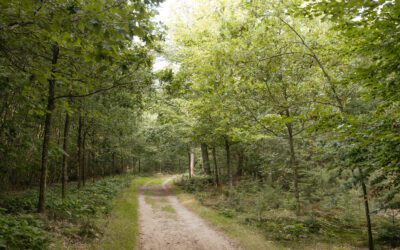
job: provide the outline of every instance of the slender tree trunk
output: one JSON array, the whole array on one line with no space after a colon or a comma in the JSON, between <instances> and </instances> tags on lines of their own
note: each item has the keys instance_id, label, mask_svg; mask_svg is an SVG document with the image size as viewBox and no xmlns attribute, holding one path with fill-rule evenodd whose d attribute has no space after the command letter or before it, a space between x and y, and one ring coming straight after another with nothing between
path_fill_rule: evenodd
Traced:
<instances>
[{"instance_id":1,"label":"slender tree trunk","mask_svg":"<svg viewBox=\"0 0 400 250\"><path fill-rule=\"evenodd\" d=\"M78 127L77 147L78 148L77 155L77 167L76 171L77 175L77 184L78 188L80 188L82 184L82 171L81 173L82 167L82 135L83 119L81 114L79 114Z\"/></svg>"},{"instance_id":2,"label":"slender tree trunk","mask_svg":"<svg viewBox=\"0 0 400 250\"><path fill-rule=\"evenodd\" d=\"M90 154L91 156L90 160L91 159L90 163L91 162L92 162L91 167L92 165L91 169L92 179L93 184L95 181L95 177L96 173L95 172L95 168L97 165L97 159L96 161L95 156L93 150Z\"/></svg>"},{"instance_id":3,"label":"slender tree trunk","mask_svg":"<svg viewBox=\"0 0 400 250\"><path fill-rule=\"evenodd\" d=\"M243 174L244 160L244 152L243 148L240 147L237 155L238 162L237 167L236 176L240 178Z\"/></svg>"},{"instance_id":4,"label":"slender tree trunk","mask_svg":"<svg viewBox=\"0 0 400 250\"><path fill-rule=\"evenodd\" d=\"M190 176L195 176L194 168L195 166L195 156L194 151L195 150L191 149L190 154Z\"/></svg>"},{"instance_id":5,"label":"slender tree trunk","mask_svg":"<svg viewBox=\"0 0 400 250\"><path fill-rule=\"evenodd\" d=\"M132 157L132 173L135 174L136 174L136 168L135 164L136 160L135 157Z\"/></svg>"},{"instance_id":6,"label":"slender tree trunk","mask_svg":"<svg viewBox=\"0 0 400 250\"><path fill-rule=\"evenodd\" d=\"M188 170L189 180L192 176L191 175L191 155L190 148L188 148Z\"/></svg>"},{"instance_id":7,"label":"slender tree trunk","mask_svg":"<svg viewBox=\"0 0 400 250\"><path fill-rule=\"evenodd\" d=\"M216 150L215 146L213 146L212 151L214 166L215 178L215 182L218 187L220 185L219 176L219 172L217 163Z\"/></svg>"},{"instance_id":8,"label":"slender tree trunk","mask_svg":"<svg viewBox=\"0 0 400 250\"><path fill-rule=\"evenodd\" d=\"M115 165L115 153L113 153L112 156L112 171L111 171L114 175L115 172L115 168L116 170Z\"/></svg>"},{"instance_id":9,"label":"slender tree trunk","mask_svg":"<svg viewBox=\"0 0 400 250\"><path fill-rule=\"evenodd\" d=\"M82 183L84 187L86 183L86 168L87 164L86 160L86 140L87 132L86 130L83 134L82 143L82 158L81 171Z\"/></svg>"},{"instance_id":10,"label":"slender tree trunk","mask_svg":"<svg viewBox=\"0 0 400 250\"><path fill-rule=\"evenodd\" d=\"M51 182L52 183L57 183L62 182L62 167L60 168L56 161L52 164L54 165L53 170L50 174L53 178ZM63 137L63 132L65 132L60 130L60 129L57 129L57 144L59 148L63 148L63 142L64 138ZM62 156L61 159L60 165L62 165Z\"/></svg>"},{"instance_id":11,"label":"slender tree trunk","mask_svg":"<svg viewBox=\"0 0 400 250\"><path fill-rule=\"evenodd\" d=\"M361 177L361 184L363 195L364 204L366 220L367 224L368 238L368 242L369 250L373 250L374 248L373 238L372 229L372 225L370 215L369 203L368 196L367 188L365 183L364 176L364 175L361 169L359 169L359 170Z\"/></svg>"},{"instance_id":12,"label":"slender tree trunk","mask_svg":"<svg viewBox=\"0 0 400 250\"><path fill-rule=\"evenodd\" d=\"M48 94L48 99L44 128L44 133L42 151L40 181L39 193L38 210L39 213L43 213L45 210L45 196L47 181L48 161L48 157L49 145L51 137L52 116L55 108L55 89L56 81L53 73L51 77L48 81L49 85ZM57 63L59 52L59 48L57 44L52 44L52 72L55 73L55 66Z\"/></svg>"},{"instance_id":13,"label":"slender tree trunk","mask_svg":"<svg viewBox=\"0 0 400 250\"><path fill-rule=\"evenodd\" d=\"M205 174L209 176L211 175L211 171L209 159L208 148L206 144L202 143L201 146L202 157L203 163L203 167Z\"/></svg>"},{"instance_id":14,"label":"slender tree trunk","mask_svg":"<svg viewBox=\"0 0 400 250\"><path fill-rule=\"evenodd\" d=\"M288 138L290 150L290 165L294 172L294 191L296 202L296 214L299 215L301 210L300 203L299 181L299 177L298 168L295 151L294 146L293 130L292 125L291 123L286 124L286 125L288 132Z\"/></svg>"},{"instance_id":15,"label":"slender tree trunk","mask_svg":"<svg viewBox=\"0 0 400 250\"><path fill-rule=\"evenodd\" d=\"M227 169L227 173L229 180L229 186L232 187L233 187L233 182L231 166L230 151L230 145L228 139L229 138L225 138L225 142L226 156Z\"/></svg>"},{"instance_id":16,"label":"slender tree trunk","mask_svg":"<svg viewBox=\"0 0 400 250\"><path fill-rule=\"evenodd\" d=\"M68 178L68 154L68 142L69 136L70 120L70 116L68 112L69 111L66 111L65 120L64 130L63 147L63 151L62 166L62 198L64 199L66 194L66 190Z\"/></svg>"},{"instance_id":17,"label":"slender tree trunk","mask_svg":"<svg viewBox=\"0 0 400 250\"><path fill-rule=\"evenodd\" d=\"M141 161L139 157L138 164L138 174L142 173L141 172Z\"/></svg>"}]
</instances>

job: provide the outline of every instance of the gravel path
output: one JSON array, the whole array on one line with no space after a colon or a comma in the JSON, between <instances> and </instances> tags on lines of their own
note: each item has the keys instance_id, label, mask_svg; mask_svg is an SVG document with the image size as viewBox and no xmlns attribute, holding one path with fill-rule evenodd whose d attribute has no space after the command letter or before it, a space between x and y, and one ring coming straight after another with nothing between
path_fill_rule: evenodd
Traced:
<instances>
[{"instance_id":1,"label":"gravel path","mask_svg":"<svg viewBox=\"0 0 400 250\"><path fill-rule=\"evenodd\" d=\"M197 215L190 211L180 203L175 195L168 189L167 180L160 186L146 186L142 187L139 195L140 225L140 236L139 249L146 250L190 250L194 249L198 250L229 249L240 249L229 240L225 236L211 228L201 219Z\"/></svg>"}]
</instances>

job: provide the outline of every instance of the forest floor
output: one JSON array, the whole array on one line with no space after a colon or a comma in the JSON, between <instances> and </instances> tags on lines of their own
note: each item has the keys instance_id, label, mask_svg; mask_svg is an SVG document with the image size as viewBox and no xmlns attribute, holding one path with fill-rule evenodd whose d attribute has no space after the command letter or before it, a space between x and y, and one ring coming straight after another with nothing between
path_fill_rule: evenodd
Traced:
<instances>
[{"instance_id":1,"label":"forest floor","mask_svg":"<svg viewBox=\"0 0 400 250\"><path fill-rule=\"evenodd\" d=\"M208 226L203 220L183 206L167 184L173 178L168 178L160 185L151 185L147 183L140 189L138 197L139 201L139 214L140 232L139 249L175 249L179 250L194 249L240 249L236 244L221 233Z\"/></svg>"}]
</instances>

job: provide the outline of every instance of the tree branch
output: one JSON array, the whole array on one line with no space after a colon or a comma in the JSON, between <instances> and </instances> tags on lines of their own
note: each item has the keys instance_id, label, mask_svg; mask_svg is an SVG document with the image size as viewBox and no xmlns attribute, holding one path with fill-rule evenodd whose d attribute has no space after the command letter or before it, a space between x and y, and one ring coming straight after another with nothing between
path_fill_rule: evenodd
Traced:
<instances>
[{"instance_id":1,"label":"tree branch","mask_svg":"<svg viewBox=\"0 0 400 250\"><path fill-rule=\"evenodd\" d=\"M342 101L337 93L336 89L333 83L332 82L331 78L321 61L314 51L311 48L305 41L303 37L299 34L296 29L282 18L278 17L287 27L295 33L295 34L300 40L303 45L310 53L309 55L316 61L323 74L327 80L336 100L338 104L337 107L341 110L339 111L343 112L343 105Z\"/></svg>"}]
</instances>

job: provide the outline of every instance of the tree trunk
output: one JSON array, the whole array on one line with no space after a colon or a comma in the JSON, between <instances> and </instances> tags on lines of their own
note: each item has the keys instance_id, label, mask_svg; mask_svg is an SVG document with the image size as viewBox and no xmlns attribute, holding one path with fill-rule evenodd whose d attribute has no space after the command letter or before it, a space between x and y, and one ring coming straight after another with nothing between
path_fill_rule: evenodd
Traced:
<instances>
[{"instance_id":1,"label":"tree trunk","mask_svg":"<svg viewBox=\"0 0 400 250\"><path fill-rule=\"evenodd\" d=\"M77 155L77 167L76 171L77 175L77 187L80 188L82 184L82 178L81 174L82 166L82 135L83 119L81 114L79 114L78 127L77 147L78 148Z\"/></svg>"},{"instance_id":2,"label":"tree trunk","mask_svg":"<svg viewBox=\"0 0 400 250\"><path fill-rule=\"evenodd\" d=\"M290 150L290 165L293 170L294 174L294 191L296 202L296 214L300 216L300 209L301 209L300 205L300 201L299 182L299 177L298 168L297 164L295 151L294 146L293 130L292 125L291 123L286 124L286 125L288 132L288 138Z\"/></svg>"},{"instance_id":3,"label":"tree trunk","mask_svg":"<svg viewBox=\"0 0 400 250\"><path fill-rule=\"evenodd\" d=\"M112 156L112 168L111 173L115 174L115 168L116 170L115 165L115 153L113 153Z\"/></svg>"},{"instance_id":4,"label":"tree trunk","mask_svg":"<svg viewBox=\"0 0 400 250\"><path fill-rule=\"evenodd\" d=\"M135 157L132 157L132 173L135 174L136 174L136 165L135 167L136 163L135 165L136 161Z\"/></svg>"},{"instance_id":5,"label":"tree trunk","mask_svg":"<svg viewBox=\"0 0 400 250\"><path fill-rule=\"evenodd\" d=\"M48 100L45 119L44 129L44 133L42 149L41 165L40 182L39 194L38 209L39 214L45 212L45 196L47 180L48 162L48 158L49 144L51 136L52 117L55 106L55 87L56 81L53 73L51 77L48 81L49 85L48 94ZM59 48L57 44L52 44L52 72L55 73L55 66L57 63L59 52Z\"/></svg>"},{"instance_id":6,"label":"tree trunk","mask_svg":"<svg viewBox=\"0 0 400 250\"><path fill-rule=\"evenodd\" d=\"M226 156L227 169L227 173L229 180L229 186L232 187L233 187L233 182L231 166L230 151L230 146L228 138L225 138L225 142Z\"/></svg>"},{"instance_id":7,"label":"tree trunk","mask_svg":"<svg viewBox=\"0 0 400 250\"><path fill-rule=\"evenodd\" d=\"M188 150L188 170L189 180L192 176L191 175L191 153L189 147Z\"/></svg>"},{"instance_id":8,"label":"tree trunk","mask_svg":"<svg viewBox=\"0 0 400 250\"><path fill-rule=\"evenodd\" d=\"M195 176L194 168L195 166L195 155L193 149L191 149L190 154L190 176Z\"/></svg>"},{"instance_id":9,"label":"tree trunk","mask_svg":"<svg viewBox=\"0 0 400 250\"><path fill-rule=\"evenodd\" d=\"M237 167L236 175L240 180L240 178L243 174L244 160L244 151L242 147L240 147L237 155L238 162Z\"/></svg>"},{"instance_id":10,"label":"tree trunk","mask_svg":"<svg viewBox=\"0 0 400 250\"><path fill-rule=\"evenodd\" d=\"M218 186L220 185L219 176L219 172L217 162L216 154L216 150L215 145L212 149L213 160L214 164L215 180L216 185Z\"/></svg>"},{"instance_id":11,"label":"tree trunk","mask_svg":"<svg viewBox=\"0 0 400 250\"><path fill-rule=\"evenodd\" d=\"M64 130L63 147L63 151L62 164L62 197L64 200L66 193L66 189L68 178L68 168L67 164L68 160L67 161L68 155L68 142L69 136L70 120L70 116L68 112L69 111L66 111L65 120Z\"/></svg>"},{"instance_id":12,"label":"tree trunk","mask_svg":"<svg viewBox=\"0 0 400 250\"><path fill-rule=\"evenodd\" d=\"M138 164L138 174L140 174L141 170L141 161L139 157Z\"/></svg>"},{"instance_id":13,"label":"tree trunk","mask_svg":"<svg viewBox=\"0 0 400 250\"><path fill-rule=\"evenodd\" d=\"M81 173L82 185L85 186L86 182L86 168L87 164L86 160L86 140L87 132L86 130L83 134L82 143L82 156Z\"/></svg>"},{"instance_id":14,"label":"tree trunk","mask_svg":"<svg viewBox=\"0 0 400 250\"><path fill-rule=\"evenodd\" d=\"M374 248L373 238L372 229L372 225L370 215L369 205L367 188L364 180L364 176L362 171L360 168L359 170L361 177L361 183L363 195L365 212L366 220L367 224L368 238L368 242L369 250L373 250Z\"/></svg>"},{"instance_id":15,"label":"tree trunk","mask_svg":"<svg viewBox=\"0 0 400 250\"><path fill-rule=\"evenodd\" d=\"M93 184L95 181L95 177L96 173L95 172L95 168L97 165L97 159L96 161L95 156L92 150L90 153L91 156L90 159L89 163L90 161L91 163L91 170L92 180Z\"/></svg>"},{"instance_id":16,"label":"tree trunk","mask_svg":"<svg viewBox=\"0 0 400 250\"><path fill-rule=\"evenodd\" d=\"M205 174L209 176L211 175L211 171L209 159L208 148L206 144L202 143L201 146L202 157L203 163L203 167Z\"/></svg>"}]
</instances>

